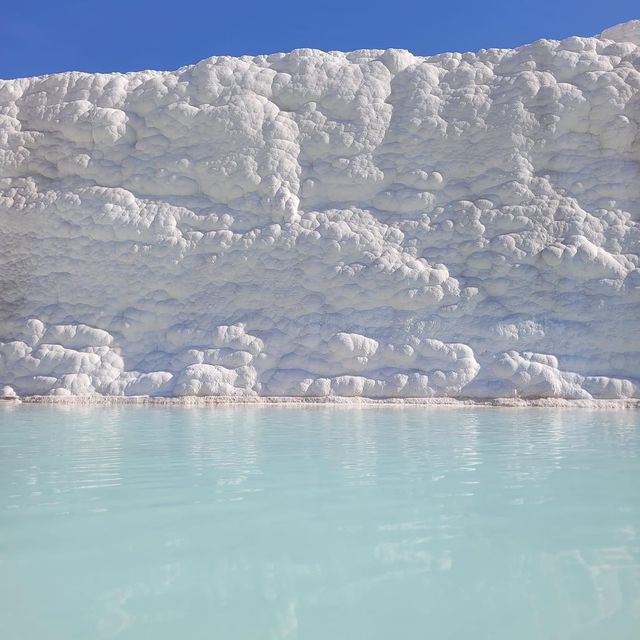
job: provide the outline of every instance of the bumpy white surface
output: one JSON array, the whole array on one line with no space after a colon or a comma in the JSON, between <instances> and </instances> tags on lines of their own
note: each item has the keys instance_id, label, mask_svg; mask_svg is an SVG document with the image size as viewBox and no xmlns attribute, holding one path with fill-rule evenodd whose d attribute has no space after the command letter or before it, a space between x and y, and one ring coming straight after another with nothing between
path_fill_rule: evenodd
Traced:
<instances>
[{"instance_id":1,"label":"bumpy white surface","mask_svg":"<svg viewBox=\"0 0 640 640\"><path fill-rule=\"evenodd\" d=\"M176 71L101 75L72 73L0 82L0 387L4 396L22 394L367 396L372 397L512 397L617 398L640 397L640 21L611 28L598 37L537 42L521 48L419 58L400 50L329 53L308 49L261 57L212 58Z\"/></svg>"}]
</instances>

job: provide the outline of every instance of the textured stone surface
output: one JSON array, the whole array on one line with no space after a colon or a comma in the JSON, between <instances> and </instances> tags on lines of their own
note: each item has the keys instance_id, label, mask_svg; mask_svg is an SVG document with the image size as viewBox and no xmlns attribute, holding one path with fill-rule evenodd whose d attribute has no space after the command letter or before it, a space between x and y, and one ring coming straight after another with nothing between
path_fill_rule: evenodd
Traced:
<instances>
[{"instance_id":1,"label":"textured stone surface","mask_svg":"<svg viewBox=\"0 0 640 640\"><path fill-rule=\"evenodd\" d=\"M536 42L514 50L494 50L420 58L400 50L329 53L313 50L244 58L216 57L176 71L101 75L70 73L0 82L0 386L4 394L261 395L404 397L514 397L617 398L640 397L640 21L611 28L598 37Z\"/></svg>"}]
</instances>

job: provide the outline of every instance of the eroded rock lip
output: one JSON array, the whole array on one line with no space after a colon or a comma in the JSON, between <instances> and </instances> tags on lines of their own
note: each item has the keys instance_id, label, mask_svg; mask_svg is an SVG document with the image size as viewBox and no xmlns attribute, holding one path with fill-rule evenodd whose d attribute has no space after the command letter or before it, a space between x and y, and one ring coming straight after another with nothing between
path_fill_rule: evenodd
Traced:
<instances>
[{"instance_id":1,"label":"eroded rock lip","mask_svg":"<svg viewBox=\"0 0 640 640\"><path fill-rule=\"evenodd\" d=\"M260 57L215 57L173 72L148 71L124 74L68 73L0 82L0 384L4 397L43 395L282 397L623 399L640 398L640 20L609 28L598 37L543 40L512 50L491 49L421 58L400 50L327 53L308 49Z\"/></svg>"}]
</instances>

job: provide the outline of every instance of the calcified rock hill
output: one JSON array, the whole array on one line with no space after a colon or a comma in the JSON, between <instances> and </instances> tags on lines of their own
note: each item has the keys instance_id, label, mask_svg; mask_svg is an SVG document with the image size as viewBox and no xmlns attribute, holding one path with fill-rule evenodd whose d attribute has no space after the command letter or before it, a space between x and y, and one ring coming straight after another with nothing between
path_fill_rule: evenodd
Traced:
<instances>
[{"instance_id":1,"label":"calcified rock hill","mask_svg":"<svg viewBox=\"0 0 640 640\"><path fill-rule=\"evenodd\" d=\"M522 48L419 58L400 50L329 53L307 49L269 56L209 59L175 71L100 75L70 73L0 82L0 382L19 394L192 395L258 395L408 397L436 396L610 398L640 396L640 21L611 28L598 37L536 42Z\"/></svg>"}]
</instances>

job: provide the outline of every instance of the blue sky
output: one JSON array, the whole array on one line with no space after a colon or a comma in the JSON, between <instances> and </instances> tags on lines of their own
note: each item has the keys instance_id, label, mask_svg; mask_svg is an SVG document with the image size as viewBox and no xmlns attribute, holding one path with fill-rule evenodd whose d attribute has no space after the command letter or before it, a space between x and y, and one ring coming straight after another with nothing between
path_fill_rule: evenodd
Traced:
<instances>
[{"instance_id":1,"label":"blue sky","mask_svg":"<svg viewBox=\"0 0 640 640\"><path fill-rule=\"evenodd\" d=\"M425 1L413 0L320 0L314 3L307 0L228 0L224 1L184 0L23 0L5 3L0 15L0 77L9 78L71 70L96 71L125 71L143 69L173 69L213 55L234 55L268 53L306 47L334 50L395 47L408 49L417 55L428 55L445 51L462 51L493 47L514 47L543 37L561 38L571 35L592 35L611 25L640 16L639 1L573 0L504 1L488 0Z\"/></svg>"}]
</instances>

